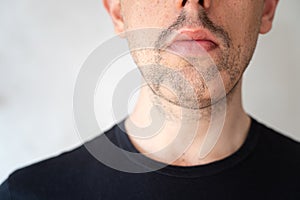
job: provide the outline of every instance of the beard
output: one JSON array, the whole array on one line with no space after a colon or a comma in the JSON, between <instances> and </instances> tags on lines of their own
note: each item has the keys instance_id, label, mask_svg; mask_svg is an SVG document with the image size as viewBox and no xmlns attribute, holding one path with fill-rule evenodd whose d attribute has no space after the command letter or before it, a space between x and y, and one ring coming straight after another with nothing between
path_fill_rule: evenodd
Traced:
<instances>
[{"instance_id":1,"label":"beard","mask_svg":"<svg viewBox=\"0 0 300 200\"><path fill-rule=\"evenodd\" d=\"M203 10L199 14L199 20L190 20L183 11L176 21L168 28L162 31L140 31L136 34L132 34L133 38L128 41L132 49L140 49L131 53L145 80L149 87L155 95L173 104L184 108L193 109L202 109L212 105L224 98L230 93L241 78L244 71L248 65L252 57L254 51L257 38L253 37L253 45L246 47L238 44L234 45L228 33L221 27L216 25L209 19ZM207 29L219 39L220 45L210 54L199 47L202 53L196 56L187 56L179 55L169 49L164 48L164 46L176 32L179 29L187 25L198 27L200 26ZM142 47L150 47L148 50Z\"/></svg>"},{"instance_id":2,"label":"beard","mask_svg":"<svg viewBox=\"0 0 300 200\"><path fill-rule=\"evenodd\" d=\"M170 55L170 53L165 51L161 53L161 51L156 53L155 63L141 66L138 66L147 84L154 94L163 99L177 106L190 109L202 109L211 106L227 95L240 78L241 74L237 63L234 63L234 59L229 59L229 52L224 52L215 64L214 60L207 54L200 57L192 57L186 58L176 55ZM229 77L230 81L224 81Z\"/></svg>"}]
</instances>

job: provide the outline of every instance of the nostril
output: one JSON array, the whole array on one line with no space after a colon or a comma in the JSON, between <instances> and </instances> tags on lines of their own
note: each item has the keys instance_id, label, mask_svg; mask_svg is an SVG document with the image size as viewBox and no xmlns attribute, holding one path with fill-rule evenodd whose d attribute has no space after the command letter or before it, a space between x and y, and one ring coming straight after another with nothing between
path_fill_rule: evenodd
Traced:
<instances>
[{"instance_id":1,"label":"nostril","mask_svg":"<svg viewBox=\"0 0 300 200\"><path fill-rule=\"evenodd\" d=\"M198 2L203 8L204 6L204 0L199 0Z\"/></svg>"},{"instance_id":2,"label":"nostril","mask_svg":"<svg viewBox=\"0 0 300 200\"><path fill-rule=\"evenodd\" d=\"M198 2L203 8L204 6L204 0L199 0ZM183 0L182 3L182 7L184 7L188 0Z\"/></svg>"}]
</instances>

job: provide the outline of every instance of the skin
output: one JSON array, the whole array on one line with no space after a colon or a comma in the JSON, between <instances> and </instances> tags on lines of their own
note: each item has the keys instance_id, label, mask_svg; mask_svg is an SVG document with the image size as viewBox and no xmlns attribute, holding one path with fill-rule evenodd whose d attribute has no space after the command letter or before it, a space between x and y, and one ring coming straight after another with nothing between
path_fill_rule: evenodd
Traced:
<instances>
[{"instance_id":1,"label":"skin","mask_svg":"<svg viewBox=\"0 0 300 200\"><path fill-rule=\"evenodd\" d=\"M144 76L146 83L142 90L134 112L127 118L133 123L127 123L127 131L132 142L138 150L153 159L173 165L189 166L209 163L227 157L237 150L243 143L247 135L250 124L250 117L243 111L241 95L242 76L253 55L259 35L268 33L271 29L278 0L206 0L202 1L190 0L186 1L174 0L103 0L104 5L112 19L116 33L127 39L134 60ZM199 56L180 56L160 48L171 36L171 31L177 31L181 28L202 28L208 30L216 39L218 47ZM162 115L165 121L164 126L147 139L139 137L128 124L133 124L137 127L150 127L151 122L155 124L155 119L162 116L153 116L152 110L158 107L162 112L156 115ZM199 157L199 147L204 144L206 135L218 135L205 157ZM219 134L209 130L213 115L222 127ZM134 50L142 43L139 41L144 41L150 45L155 44L153 49ZM156 31L147 31L143 33L133 30L155 28ZM223 84L221 88L217 83L221 80ZM178 140L170 143L176 136ZM174 134L184 132L185 134ZM172 145L166 147L167 143ZM165 151L159 152L162 148ZM225 116L223 121L221 116Z\"/></svg>"}]
</instances>

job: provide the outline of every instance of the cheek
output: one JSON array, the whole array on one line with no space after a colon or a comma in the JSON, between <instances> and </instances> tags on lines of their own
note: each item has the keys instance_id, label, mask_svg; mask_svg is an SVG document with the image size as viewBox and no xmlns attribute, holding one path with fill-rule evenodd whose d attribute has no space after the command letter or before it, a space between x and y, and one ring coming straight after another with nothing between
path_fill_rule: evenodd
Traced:
<instances>
[{"instance_id":1,"label":"cheek","mask_svg":"<svg viewBox=\"0 0 300 200\"><path fill-rule=\"evenodd\" d=\"M131 3L124 3L123 8L123 12L125 23L127 30L141 28L164 28L172 23L176 18L177 13L173 1L169 0L165 1L153 0L127 0Z\"/></svg>"},{"instance_id":2,"label":"cheek","mask_svg":"<svg viewBox=\"0 0 300 200\"><path fill-rule=\"evenodd\" d=\"M251 46L255 45L258 36L260 25L260 13L258 9L258 6L253 3L253 1L249 1L246 4L247 0L243 0L244 4L237 0L235 3L229 4L225 11L226 12L223 17L223 23L226 29L227 29L232 40L233 45L235 48L240 47L246 46Z\"/></svg>"},{"instance_id":3,"label":"cheek","mask_svg":"<svg viewBox=\"0 0 300 200\"><path fill-rule=\"evenodd\" d=\"M238 1L231 0L233 1L225 1L228 3L220 5L213 10L211 10L211 15L209 16L213 22L220 26L225 30L226 30L231 40L231 49L222 49L222 54L217 56L216 60L220 65L221 69L221 75L227 92L231 91L234 85L235 85L242 75L253 55L257 40L259 31L260 22L259 17L260 13L256 10L257 6L252 5L249 0ZM226 2L224 1L218 1L221 2ZM248 1L250 3L245 3Z\"/></svg>"}]
</instances>

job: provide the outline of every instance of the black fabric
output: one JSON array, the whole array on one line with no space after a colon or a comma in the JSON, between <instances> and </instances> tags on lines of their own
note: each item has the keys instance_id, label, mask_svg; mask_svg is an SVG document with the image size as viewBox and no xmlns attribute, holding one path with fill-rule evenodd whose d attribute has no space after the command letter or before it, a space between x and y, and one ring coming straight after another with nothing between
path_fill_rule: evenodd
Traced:
<instances>
[{"instance_id":1,"label":"black fabric","mask_svg":"<svg viewBox=\"0 0 300 200\"><path fill-rule=\"evenodd\" d=\"M0 186L0 200L69 200L85 199L89 200L108 199L116 200L121 199L173 199L231 199L235 200L272 199L300 199L300 143L293 140L263 125L253 119L246 139L241 148L231 155L221 160L208 164L190 167L174 166L168 166L155 171L143 173L133 173L123 172L113 169L98 161L96 155L89 153L95 151L103 155L108 155L113 164L126 162L130 164L134 163L137 170L162 164L144 156L140 159L135 159L124 154L116 155L112 152L105 149L105 135L113 143L124 150L137 153L138 151L132 144L126 134L122 131L124 126L122 122L89 142L73 150L16 171Z\"/></svg>"}]
</instances>

